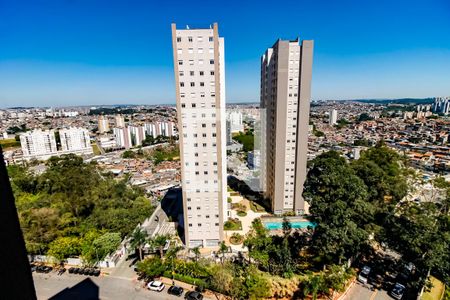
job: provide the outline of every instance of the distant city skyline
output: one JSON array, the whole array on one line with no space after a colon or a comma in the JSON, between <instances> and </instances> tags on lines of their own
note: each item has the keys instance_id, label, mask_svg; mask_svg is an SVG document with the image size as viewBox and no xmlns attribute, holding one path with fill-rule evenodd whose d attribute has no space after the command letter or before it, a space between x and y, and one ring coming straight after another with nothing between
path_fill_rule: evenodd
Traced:
<instances>
[{"instance_id":1,"label":"distant city skyline","mask_svg":"<svg viewBox=\"0 0 450 300\"><path fill-rule=\"evenodd\" d=\"M181 25L206 26L218 21L221 25L221 32L227 39L226 48L227 80L227 102L259 102L260 55L279 38L290 38L301 34L300 39L312 39L316 42L313 70L312 99L357 99L416 98L446 96L450 95L450 38L450 2L443 0L436 0L420 3L386 0L369 3L351 0L336 2L287 1L269 8L254 0L242 2L234 1L204 5L197 1L179 1L155 5L146 1L117 2L113 1L97 1L89 2L75 1L35 3L0 0L0 107L27 106L60 106L126 104L175 104L175 99L170 34L170 23L175 22Z\"/></svg>"}]
</instances>

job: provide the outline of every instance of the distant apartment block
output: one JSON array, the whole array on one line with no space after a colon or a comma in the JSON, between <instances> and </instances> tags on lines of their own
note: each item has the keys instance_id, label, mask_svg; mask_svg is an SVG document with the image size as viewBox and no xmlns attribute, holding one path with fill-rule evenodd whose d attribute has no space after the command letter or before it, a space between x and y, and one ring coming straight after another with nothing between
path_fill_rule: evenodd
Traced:
<instances>
[{"instance_id":1,"label":"distant apartment block","mask_svg":"<svg viewBox=\"0 0 450 300\"><path fill-rule=\"evenodd\" d=\"M307 148L308 138L309 113L311 93L311 84L313 53L313 40L305 40L299 43L299 39L293 40L283 40L279 39L272 47L267 49L261 59L261 107L265 112L262 117L261 136L264 142L261 148L263 160L261 170L265 197L269 199L274 213L278 214L293 211L297 214L303 214L308 213L308 205L302 197L303 187L306 176Z\"/></svg>"},{"instance_id":2,"label":"distant apartment block","mask_svg":"<svg viewBox=\"0 0 450 300\"><path fill-rule=\"evenodd\" d=\"M20 134L20 139L24 160L37 159L47 159L52 156L57 154L57 148L54 130L49 130L43 131L39 129L28 132Z\"/></svg>"},{"instance_id":3,"label":"distant apartment block","mask_svg":"<svg viewBox=\"0 0 450 300\"><path fill-rule=\"evenodd\" d=\"M123 116L121 115L115 115L115 121L116 127L121 128L125 127L125 121Z\"/></svg>"},{"instance_id":4,"label":"distant apartment block","mask_svg":"<svg viewBox=\"0 0 450 300\"><path fill-rule=\"evenodd\" d=\"M217 23L212 28L202 29L177 29L175 24L172 24L172 36L176 90L177 113L180 149L182 182L184 238L186 245L190 248L198 246L215 247L224 239L223 227L227 209L226 192L226 183L225 96L225 78L224 39L219 36Z\"/></svg>"},{"instance_id":5,"label":"distant apartment block","mask_svg":"<svg viewBox=\"0 0 450 300\"><path fill-rule=\"evenodd\" d=\"M131 134L129 127L121 127L119 128L113 128L113 133L115 137L117 147L122 148L128 149L132 147L132 143Z\"/></svg>"},{"instance_id":6,"label":"distant apartment block","mask_svg":"<svg viewBox=\"0 0 450 300\"><path fill-rule=\"evenodd\" d=\"M90 138L89 131L84 128L73 127L59 130L60 137L61 143L62 153L89 154L93 153L92 147L90 143Z\"/></svg>"},{"instance_id":7,"label":"distant apartment block","mask_svg":"<svg viewBox=\"0 0 450 300\"><path fill-rule=\"evenodd\" d=\"M432 106L432 111L435 113L440 113L445 115L449 114L450 110L450 97L436 97Z\"/></svg>"},{"instance_id":8,"label":"distant apartment block","mask_svg":"<svg viewBox=\"0 0 450 300\"><path fill-rule=\"evenodd\" d=\"M109 125L109 121L107 117L103 115L100 115L98 119L98 132L101 134L109 132L110 128Z\"/></svg>"},{"instance_id":9,"label":"distant apartment block","mask_svg":"<svg viewBox=\"0 0 450 300\"><path fill-rule=\"evenodd\" d=\"M146 136L145 134L145 130L144 126L130 126L128 127L131 135L131 142L132 146L137 146L142 145L143 141L144 141Z\"/></svg>"},{"instance_id":10,"label":"distant apartment block","mask_svg":"<svg viewBox=\"0 0 450 300\"><path fill-rule=\"evenodd\" d=\"M231 133L235 133L242 132L244 131L243 120L243 116L242 112L235 110L233 110L227 113L227 119L230 123L230 127Z\"/></svg>"},{"instance_id":11,"label":"distant apartment block","mask_svg":"<svg viewBox=\"0 0 450 300\"><path fill-rule=\"evenodd\" d=\"M337 111L336 109L332 109L329 113L329 125L331 125L332 126L337 124Z\"/></svg>"},{"instance_id":12,"label":"distant apartment block","mask_svg":"<svg viewBox=\"0 0 450 300\"><path fill-rule=\"evenodd\" d=\"M156 122L148 123L144 124L146 134L155 138L159 136L171 137L176 135L175 128L175 124L172 122L158 122L160 121Z\"/></svg>"}]
</instances>

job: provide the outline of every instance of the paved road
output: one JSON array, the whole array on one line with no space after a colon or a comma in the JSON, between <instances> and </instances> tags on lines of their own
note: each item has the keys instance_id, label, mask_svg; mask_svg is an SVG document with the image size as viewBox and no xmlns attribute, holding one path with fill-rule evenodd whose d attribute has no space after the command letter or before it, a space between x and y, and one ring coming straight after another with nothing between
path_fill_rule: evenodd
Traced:
<instances>
[{"instance_id":1,"label":"paved road","mask_svg":"<svg viewBox=\"0 0 450 300\"><path fill-rule=\"evenodd\" d=\"M367 285L364 285L358 282L356 282L351 289L344 299L345 300L388 300L393 299L392 297L388 295L387 291L383 290L371 290L371 286Z\"/></svg>"},{"instance_id":2,"label":"paved road","mask_svg":"<svg viewBox=\"0 0 450 300\"><path fill-rule=\"evenodd\" d=\"M181 299L178 297L167 294L167 288L161 293L150 291L142 287L142 284L134 280L111 276L98 277L90 277L82 275L66 274L59 276L53 272L49 274L39 274L33 273L33 277L37 294L39 300L49 299L55 296L54 300L67 299L91 299L114 300L121 300L125 299L134 300L142 300L147 299L164 300ZM69 296L82 295L82 297L69 298Z\"/></svg>"}]
</instances>

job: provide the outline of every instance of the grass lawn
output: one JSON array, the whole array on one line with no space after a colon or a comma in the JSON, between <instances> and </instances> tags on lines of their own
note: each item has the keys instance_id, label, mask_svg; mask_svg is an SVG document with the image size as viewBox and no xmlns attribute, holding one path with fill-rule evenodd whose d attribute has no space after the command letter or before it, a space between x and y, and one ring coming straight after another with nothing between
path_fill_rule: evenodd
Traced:
<instances>
[{"instance_id":1,"label":"grass lawn","mask_svg":"<svg viewBox=\"0 0 450 300\"><path fill-rule=\"evenodd\" d=\"M9 148L16 148L21 146L20 141L16 141L15 139L2 139L4 140L0 140L0 146L5 150Z\"/></svg>"},{"instance_id":2,"label":"grass lawn","mask_svg":"<svg viewBox=\"0 0 450 300\"><path fill-rule=\"evenodd\" d=\"M444 291L445 286L444 285L441 281L436 278L432 276L430 276L430 279L433 285L433 286L430 291L426 291L423 295L421 299L424 300L440 300L442 295Z\"/></svg>"},{"instance_id":3,"label":"grass lawn","mask_svg":"<svg viewBox=\"0 0 450 300\"><path fill-rule=\"evenodd\" d=\"M240 221L233 220L229 220L224 223L224 230L228 230L233 231L238 230L242 230L242 222Z\"/></svg>"}]
</instances>

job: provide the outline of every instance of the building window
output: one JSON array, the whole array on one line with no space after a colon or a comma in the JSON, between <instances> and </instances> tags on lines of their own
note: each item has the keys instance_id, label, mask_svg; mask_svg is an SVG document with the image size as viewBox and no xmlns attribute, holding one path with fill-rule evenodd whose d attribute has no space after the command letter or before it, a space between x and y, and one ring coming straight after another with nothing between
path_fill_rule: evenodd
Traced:
<instances>
[{"instance_id":1,"label":"building window","mask_svg":"<svg viewBox=\"0 0 450 300\"><path fill-rule=\"evenodd\" d=\"M212 42L214 40L212 36L209 37L209 42Z\"/></svg>"},{"instance_id":2,"label":"building window","mask_svg":"<svg viewBox=\"0 0 450 300\"><path fill-rule=\"evenodd\" d=\"M204 76L204 71L201 71L199 72L200 76Z\"/></svg>"},{"instance_id":3,"label":"building window","mask_svg":"<svg viewBox=\"0 0 450 300\"><path fill-rule=\"evenodd\" d=\"M189 48L188 51L188 53L192 54L193 52L193 48Z\"/></svg>"},{"instance_id":4,"label":"building window","mask_svg":"<svg viewBox=\"0 0 450 300\"><path fill-rule=\"evenodd\" d=\"M189 206L186 208L189 210L191 210L191 207Z\"/></svg>"},{"instance_id":5,"label":"building window","mask_svg":"<svg viewBox=\"0 0 450 300\"><path fill-rule=\"evenodd\" d=\"M185 104L183 102L181 105L182 108L185 108Z\"/></svg>"},{"instance_id":6,"label":"building window","mask_svg":"<svg viewBox=\"0 0 450 300\"><path fill-rule=\"evenodd\" d=\"M191 104L192 108L195 108L197 106L195 105L197 104L193 103Z\"/></svg>"},{"instance_id":7,"label":"building window","mask_svg":"<svg viewBox=\"0 0 450 300\"><path fill-rule=\"evenodd\" d=\"M189 60L189 65L194 65L194 60Z\"/></svg>"},{"instance_id":8,"label":"building window","mask_svg":"<svg viewBox=\"0 0 450 300\"><path fill-rule=\"evenodd\" d=\"M206 124L203 123L202 126L202 128L206 128Z\"/></svg>"},{"instance_id":9,"label":"building window","mask_svg":"<svg viewBox=\"0 0 450 300\"><path fill-rule=\"evenodd\" d=\"M181 42L182 38L181 40L181 37L177 37L177 42Z\"/></svg>"},{"instance_id":10,"label":"building window","mask_svg":"<svg viewBox=\"0 0 450 300\"><path fill-rule=\"evenodd\" d=\"M184 76L184 71L180 71L179 74L179 76Z\"/></svg>"},{"instance_id":11,"label":"building window","mask_svg":"<svg viewBox=\"0 0 450 300\"><path fill-rule=\"evenodd\" d=\"M204 87L204 82L200 82L200 86Z\"/></svg>"},{"instance_id":12,"label":"building window","mask_svg":"<svg viewBox=\"0 0 450 300\"><path fill-rule=\"evenodd\" d=\"M204 63L204 62L201 58L199 61L199 65L203 65Z\"/></svg>"},{"instance_id":13,"label":"building window","mask_svg":"<svg viewBox=\"0 0 450 300\"><path fill-rule=\"evenodd\" d=\"M210 54L214 53L214 49L213 48L209 48L209 53L212 53Z\"/></svg>"},{"instance_id":14,"label":"building window","mask_svg":"<svg viewBox=\"0 0 450 300\"><path fill-rule=\"evenodd\" d=\"M184 87L184 82L180 82L180 87Z\"/></svg>"},{"instance_id":15,"label":"building window","mask_svg":"<svg viewBox=\"0 0 450 300\"><path fill-rule=\"evenodd\" d=\"M212 60L214 59L210 60L210 64L214 64L214 60Z\"/></svg>"},{"instance_id":16,"label":"building window","mask_svg":"<svg viewBox=\"0 0 450 300\"><path fill-rule=\"evenodd\" d=\"M182 54L182 49L177 49L177 53L180 54Z\"/></svg>"},{"instance_id":17,"label":"building window","mask_svg":"<svg viewBox=\"0 0 450 300\"><path fill-rule=\"evenodd\" d=\"M195 83L194 82L190 82L190 86L193 87L195 86Z\"/></svg>"},{"instance_id":18,"label":"building window","mask_svg":"<svg viewBox=\"0 0 450 300\"><path fill-rule=\"evenodd\" d=\"M198 48L198 53L201 54L203 53L203 48Z\"/></svg>"},{"instance_id":19,"label":"building window","mask_svg":"<svg viewBox=\"0 0 450 300\"><path fill-rule=\"evenodd\" d=\"M192 36L189 36L188 39L189 42L193 42L193 40Z\"/></svg>"},{"instance_id":20,"label":"building window","mask_svg":"<svg viewBox=\"0 0 450 300\"><path fill-rule=\"evenodd\" d=\"M214 71L210 71L210 75L214 76L215 72L214 74Z\"/></svg>"},{"instance_id":21,"label":"building window","mask_svg":"<svg viewBox=\"0 0 450 300\"><path fill-rule=\"evenodd\" d=\"M178 63L179 65L183 65L183 61L181 60L179 60Z\"/></svg>"},{"instance_id":22,"label":"building window","mask_svg":"<svg viewBox=\"0 0 450 300\"><path fill-rule=\"evenodd\" d=\"M191 227L192 227L192 223L189 223L188 226Z\"/></svg>"},{"instance_id":23,"label":"building window","mask_svg":"<svg viewBox=\"0 0 450 300\"><path fill-rule=\"evenodd\" d=\"M216 137L216 133L212 133L212 137Z\"/></svg>"},{"instance_id":24,"label":"building window","mask_svg":"<svg viewBox=\"0 0 450 300\"><path fill-rule=\"evenodd\" d=\"M203 37L199 36L198 38L197 36L197 41L200 42L204 41L203 40Z\"/></svg>"}]
</instances>

